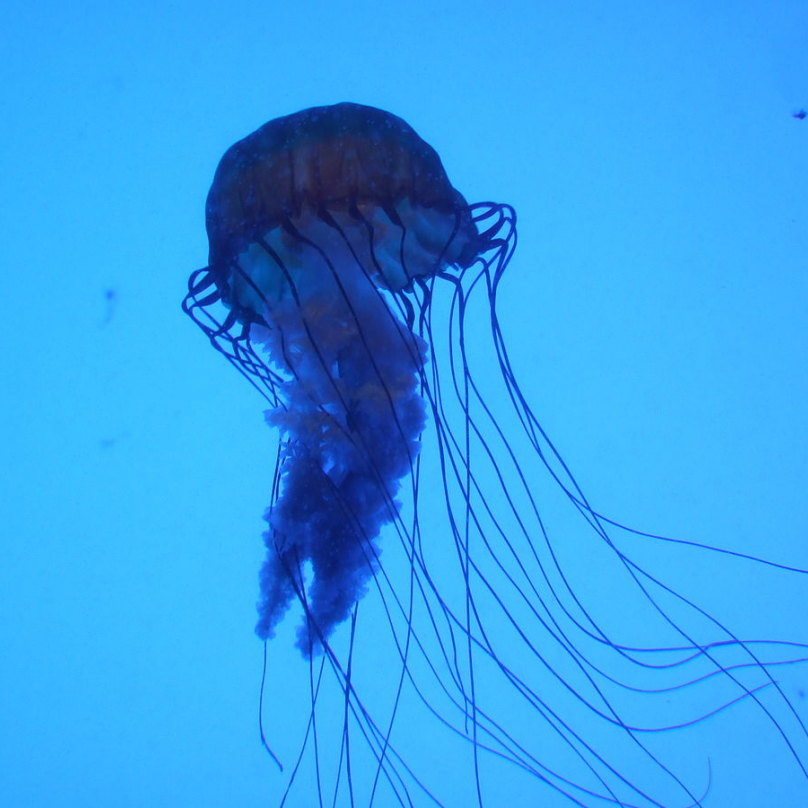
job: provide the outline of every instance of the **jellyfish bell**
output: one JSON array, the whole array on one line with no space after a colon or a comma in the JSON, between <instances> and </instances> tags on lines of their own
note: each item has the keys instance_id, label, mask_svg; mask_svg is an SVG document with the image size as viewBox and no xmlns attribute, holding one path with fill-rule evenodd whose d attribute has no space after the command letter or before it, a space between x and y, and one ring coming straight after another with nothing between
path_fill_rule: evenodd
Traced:
<instances>
[{"instance_id":1,"label":"jellyfish bell","mask_svg":"<svg viewBox=\"0 0 808 808\"><path fill-rule=\"evenodd\" d=\"M625 530L595 512L536 418L514 374L497 312L497 290L516 244L515 214L507 204L468 204L450 182L438 156L402 119L356 103L313 108L272 121L230 148L219 164L206 205L210 265L192 274L184 307L218 349L267 398L267 420L280 434L264 538L267 554L260 576L257 635L271 639L293 603L301 615L296 644L309 665L310 705L299 753L283 799L289 794L306 751L311 750L317 795L335 804L503 804L506 783L515 782L512 802L548 799L579 805L701 805L710 785L705 760L697 778L685 776L667 764L656 745L675 727L696 726L709 714L739 701L756 707L804 777L806 728L770 671L777 662L792 661L782 646L749 642L633 561L614 535ZM323 762L327 716L338 722L330 769ZM450 746L469 776L446 779ZM598 602L593 594L605 579L617 595ZM334 684L337 700L325 701L324 672ZM358 617L358 603L372 600L375 615ZM579 574L581 567L596 571L596 583ZM427 732L410 736L419 716Z\"/></svg>"},{"instance_id":2,"label":"jellyfish bell","mask_svg":"<svg viewBox=\"0 0 808 808\"><path fill-rule=\"evenodd\" d=\"M395 291L409 286L414 278L432 275L448 264L467 266L475 258L478 235L464 198L450 184L437 153L400 118L374 108L351 103L309 109L271 121L230 148L220 162L207 201L206 218L210 247L210 265L217 273L217 282L226 302L257 315L266 303L260 290L281 291L282 281L278 266L270 266L268 277L250 275L253 261L266 262L259 239L268 239L269 246L302 250L302 237L340 234L375 281ZM232 272L234 258L243 272Z\"/></svg>"}]
</instances>

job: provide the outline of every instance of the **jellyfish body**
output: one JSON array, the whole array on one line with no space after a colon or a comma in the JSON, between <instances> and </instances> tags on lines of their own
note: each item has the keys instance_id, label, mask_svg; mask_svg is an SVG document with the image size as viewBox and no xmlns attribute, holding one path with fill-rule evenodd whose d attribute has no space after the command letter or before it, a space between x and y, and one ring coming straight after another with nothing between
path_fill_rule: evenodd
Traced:
<instances>
[{"instance_id":1,"label":"jellyfish body","mask_svg":"<svg viewBox=\"0 0 808 808\"><path fill-rule=\"evenodd\" d=\"M258 636L269 638L292 600L305 593L307 617L299 639L303 651L315 646L348 616L378 564L380 528L395 519L400 480L412 475L426 412L419 388L427 347L389 308L381 290L395 292L464 259L478 239L464 200L449 184L437 155L400 118L352 103L308 110L271 122L228 150L219 167L206 205L212 264L223 296L237 316L252 324L251 336L285 380L278 388L279 403L266 417L283 435L279 495L268 513L268 556L261 578ZM307 588L301 572L310 563L312 582Z\"/></svg>"},{"instance_id":2,"label":"jellyfish body","mask_svg":"<svg viewBox=\"0 0 808 808\"><path fill-rule=\"evenodd\" d=\"M486 203L469 206L449 182L438 156L402 119L357 103L315 108L272 121L232 147L219 164L207 205L210 264L192 275L184 308L271 404L265 418L281 435L265 536L267 556L260 578L258 636L271 639L291 603L303 614L296 644L312 666L311 713L302 747L318 732L315 717L323 670L329 666L343 698L334 805L340 792L353 805L357 779L349 726L355 726L370 751L369 803L384 782L390 793L381 804L489 804L491 779L517 774L577 805L700 805L708 786L703 778L695 785L666 764L648 738L740 701L754 704L804 776L805 726L771 673L774 644L764 653L639 566L616 544L612 531L621 529L593 511L526 401L510 363L496 310L497 288L516 244L515 217L509 206ZM469 753L466 803L444 782L427 783L399 749L398 717L408 688L415 703ZM388 632L384 652L376 626L369 643L392 680L390 696L380 715L360 692L355 665L358 602L371 590ZM628 620L643 615L633 633L614 614L595 613L564 559L586 557L589 566L621 588L615 609ZM669 706L698 687L711 688L711 701L678 713ZM598 743L579 728L594 716L607 738ZM653 724L642 723L648 698L663 706ZM651 770L662 785L633 776L639 766ZM500 715L506 702L521 718L508 724ZM315 770L321 801L324 789L319 761ZM385 561L394 552L398 567Z\"/></svg>"}]
</instances>

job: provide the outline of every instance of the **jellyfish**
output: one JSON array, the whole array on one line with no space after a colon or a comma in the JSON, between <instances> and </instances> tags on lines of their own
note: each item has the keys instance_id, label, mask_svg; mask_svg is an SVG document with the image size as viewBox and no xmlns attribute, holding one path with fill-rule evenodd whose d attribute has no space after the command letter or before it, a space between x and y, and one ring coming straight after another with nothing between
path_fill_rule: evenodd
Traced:
<instances>
[{"instance_id":1,"label":"jellyfish","mask_svg":"<svg viewBox=\"0 0 808 808\"><path fill-rule=\"evenodd\" d=\"M774 672L801 659L796 645L744 637L631 557L616 536L669 543L673 540L629 529L595 510L539 422L514 373L497 308L497 293L516 246L516 214L504 203L470 203L452 186L436 152L402 118L372 107L343 102L274 119L227 150L219 165L205 206L210 264L192 274L183 309L267 402L266 421L279 435L264 536L266 559L260 573L257 632L272 665L271 643L291 608L299 614L295 642L306 677L285 667L279 675L307 681L309 705L299 749L280 800L284 805L302 784L315 782L318 804L447 805L555 804L672 806L705 804L712 787L709 759L686 775L664 757L667 736L697 727L730 709L752 709L805 782L807 727ZM467 774L447 778L448 746L458 747ZM592 606L604 579L614 595ZM426 718L427 733L411 731L416 714Z\"/></svg>"}]
</instances>

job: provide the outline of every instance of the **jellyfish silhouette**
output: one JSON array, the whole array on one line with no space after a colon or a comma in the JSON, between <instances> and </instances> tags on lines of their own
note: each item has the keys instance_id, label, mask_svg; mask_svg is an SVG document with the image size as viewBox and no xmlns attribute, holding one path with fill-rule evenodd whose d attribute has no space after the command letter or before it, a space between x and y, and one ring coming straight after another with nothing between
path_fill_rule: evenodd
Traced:
<instances>
[{"instance_id":1,"label":"jellyfish silhouette","mask_svg":"<svg viewBox=\"0 0 808 808\"><path fill-rule=\"evenodd\" d=\"M257 634L268 646L292 604L301 616L296 643L308 666L309 709L302 742L281 802L301 780L315 782L319 804L505 804L511 782L519 805L554 799L577 805L701 805L711 786L707 759L684 777L664 759L664 740L674 728L684 732L734 704L750 705L805 779L806 727L771 670L796 658L793 645L747 640L629 557L614 535L670 544L669 540L625 528L594 511L530 408L512 368L497 311L497 291L516 244L515 212L506 204L468 204L451 185L437 153L400 118L372 107L343 102L273 120L226 151L206 201L210 265L192 274L183 307L220 350L269 402L265 420L280 432L265 538L267 557L260 575ZM469 776L446 773L448 746L458 746ZM614 593L608 611L590 606L603 579ZM417 712L433 722L428 734L410 732ZM329 718L334 724L331 762L326 763ZM323 714L327 678L337 695ZM314 773L297 777L310 749Z\"/></svg>"}]
</instances>

